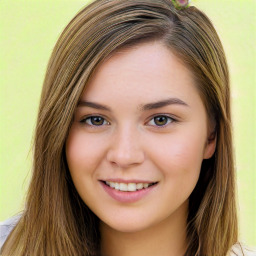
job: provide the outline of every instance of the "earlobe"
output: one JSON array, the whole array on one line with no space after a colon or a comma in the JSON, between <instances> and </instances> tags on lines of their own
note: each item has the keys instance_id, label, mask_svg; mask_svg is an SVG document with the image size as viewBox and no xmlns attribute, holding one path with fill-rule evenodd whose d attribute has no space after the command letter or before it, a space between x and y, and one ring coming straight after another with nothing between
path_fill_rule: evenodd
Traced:
<instances>
[{"instance_id":1,"label":"earlobe","mask_svg":"<svg viewBox=\"0 0 256 256\"><path fill-rule=\"evenodd\" d=\"M214 133L211 133L206 142L206 144L204 152L204 159L208 159L212 157L215 151L216 147L217 136L216 132L212 132Z\"/></svg>"}]
</instances>

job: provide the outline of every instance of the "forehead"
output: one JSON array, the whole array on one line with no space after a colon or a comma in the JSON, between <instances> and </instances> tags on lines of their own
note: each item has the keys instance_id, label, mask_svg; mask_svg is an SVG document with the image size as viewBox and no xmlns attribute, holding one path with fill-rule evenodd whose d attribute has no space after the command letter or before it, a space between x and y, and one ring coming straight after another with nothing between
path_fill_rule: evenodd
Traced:
<instances>
[{"instance_id":1,"label":"forehead","mask_svg":"<svg viewBox=\"0 0 256 256\"><path fill-rule=\"evenodd\" d=\"M200 100L192 74L172 52L160 42L151 42L137 45L117 51L106 60L99 65L86 86L81 98L90 101L106 101L121 100L121 102L136 101L136 102L158 100L164 96L173 97L178 97L189 101L192 95L196 96L197 100Z\"/></svg>"}]
</instances>

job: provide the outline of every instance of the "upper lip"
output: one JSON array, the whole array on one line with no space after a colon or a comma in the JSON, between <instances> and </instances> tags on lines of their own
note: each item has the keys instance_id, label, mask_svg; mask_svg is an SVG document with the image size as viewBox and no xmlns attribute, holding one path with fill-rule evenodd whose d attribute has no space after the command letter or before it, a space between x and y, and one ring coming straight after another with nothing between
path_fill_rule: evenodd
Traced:
<instances>
[{"instance_id":1,"label":"upper lip","mask_svg":"<svg viewBox=\"0 0 256 256\"><path fill-rule=\"evenodd\" d=\"M99 181L104 181L104 182L108 181L109 182L124 183L150 183L148 184L152 183L156 183L158 181L147 180L131 179L128 180L116 178L112 178L108 179L101 180Z\"/></svg>"}]
</instances>

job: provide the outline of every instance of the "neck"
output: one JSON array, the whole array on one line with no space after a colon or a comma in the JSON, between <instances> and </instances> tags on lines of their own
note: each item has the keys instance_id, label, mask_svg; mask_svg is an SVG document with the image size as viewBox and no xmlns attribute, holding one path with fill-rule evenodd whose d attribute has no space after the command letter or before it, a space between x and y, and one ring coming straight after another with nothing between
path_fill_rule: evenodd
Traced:
<instances>
[{"instance_id":1,"label":"neck","mask_svg":"<svg viewBox=\"0 0 256 256\"><path fill-rule=\"evenodd\" d=\"M138 256L145 255L149 256L153 255L170 256L183 256L185 253L187 245L186 238L187 215L183 207L187 207L187 203L178 210L166 219L157 224L146 229L135 232L124 232L113 229L103 222L100 224L101 240L101 256Z\"/></svg>"}]
</instances>

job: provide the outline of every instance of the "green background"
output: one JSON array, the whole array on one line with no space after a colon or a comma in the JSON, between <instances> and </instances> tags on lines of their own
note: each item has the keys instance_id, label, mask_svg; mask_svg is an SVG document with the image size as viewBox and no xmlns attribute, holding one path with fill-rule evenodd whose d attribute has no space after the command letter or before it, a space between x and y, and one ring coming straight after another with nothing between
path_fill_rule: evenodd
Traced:
<instances>
[{"instance_id":1,"label":"green background","mask_svg":"<svg viewBox=\"0 0 256 256\"><path fill-rule=\"evenodd\" d=\"M24 199L31 173L31 146L41 88L46 67L50 54L56 41L62 30L69 21L88 1L70 0L63 1L49 0L0 0L0 123L0 221L18 213L23 208ZM250 245L256 246L256 107L256 4L256 0L194 0L191 4L200 8L208 14L218 31L226 51L231 74L234 134L238 188L240 230L240 240Z\"/></svg>"}]
</instances>

